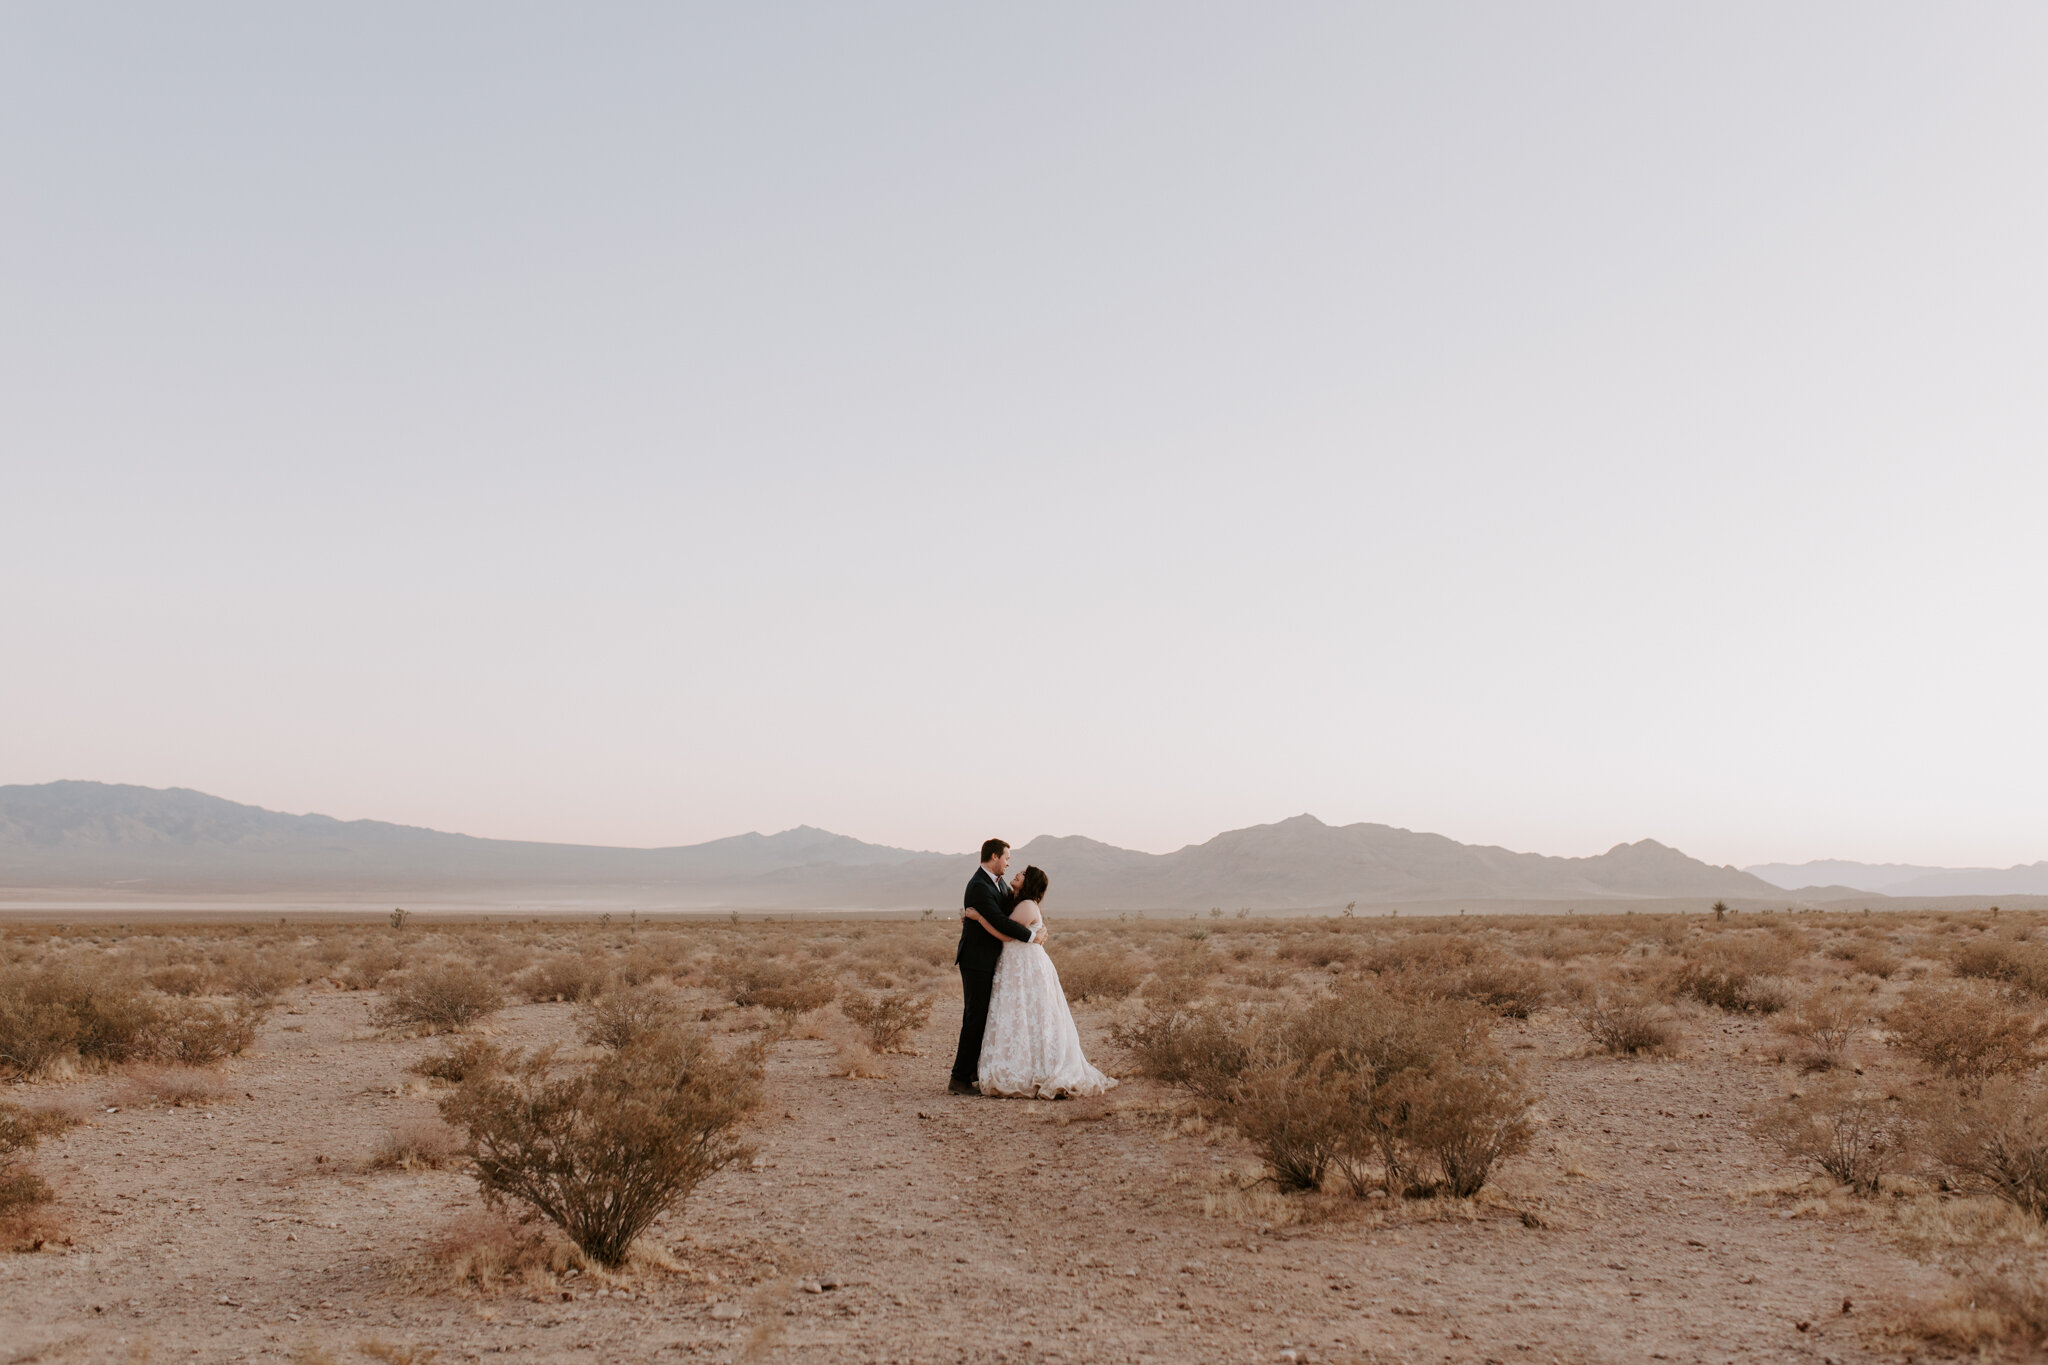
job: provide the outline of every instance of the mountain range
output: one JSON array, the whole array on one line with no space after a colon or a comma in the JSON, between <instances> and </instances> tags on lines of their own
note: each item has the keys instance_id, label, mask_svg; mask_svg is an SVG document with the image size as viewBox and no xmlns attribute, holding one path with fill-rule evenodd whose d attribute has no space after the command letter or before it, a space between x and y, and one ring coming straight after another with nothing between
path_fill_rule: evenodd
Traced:
<instances>
[{"instance_id":1,"label":"mountain range","mask_svg":"<svg viewBox=\"0 0 2048 1365\"><path fill-rule=\"evenodd\" d=\"M191 791L79 782L0 787L0 890L94 891L113 896L289 895L293 896L466 895L487 899L566 897L696 908L806 909L939 907L954 904L975 857L879 846L809 827L669 848L624 848L485 839L375 821L279 813ZM1682 898L1782 901L1778 887L1733 867L1708 865L1653 840L1624 843L1594 857L1562 858L1475 845L1380 824L1331 825L1301 814L1272 824L1234 830L1168 854L1148 854L1077 836L1040 836L1014 850L1015 866L1038 863L1053 876L1052 898L1068 910L1298 909L1442 902L1553 902Z\"/></svg>"},{"instance_id":2,"label":"mountain range","mask_svg":"<svg viewBox=\"0 0 2048 1365\"><path fill-rule=\"evenodd\" d=\"M1820 886L1846 887L1896 898L1929 898L1955 896L2048 895L2048 860L2004 868L1950 868L1904 864L1874 864L1836 860L1819 860L1800 864L1759 864L1744 870L1782 889L1795 891Z\"/></svg>"}]
</instances>

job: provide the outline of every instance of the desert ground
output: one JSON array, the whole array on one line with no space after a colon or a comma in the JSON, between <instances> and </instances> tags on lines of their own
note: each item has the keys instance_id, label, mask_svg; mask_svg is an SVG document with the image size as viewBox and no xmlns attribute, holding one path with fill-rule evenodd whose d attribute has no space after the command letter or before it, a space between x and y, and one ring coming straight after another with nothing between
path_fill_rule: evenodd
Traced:
<instances>
[{"instance_id":1,"label":"desert ground","mask_svg":"<svg viewBox=\"0 0 2048 1365\"><path fill-rule=\"evenodd\" d=\"M1998 1118L2007 1141L2037 1142L2036 1068L2048 934L2036 916L1953 914L1061 920L1050 905L1052 949L1091 1057L1122 1082L1104 1097L1030 1101L945 1094L959 1005L947 920L13 924L0 936L0 1097L16 1133L0 1259L0 1361L1638 1361L2033 1359L2048 1309L2039 1203L2024 1178L1997 1180L1953 1132ZM544 1072L571 1078L634 1045L605 1040L624 1000L705 1038L719 1065L759 1067L729 1135L750 1149L705 1177L612 1267L583 1253L518 1200L484 1199L469 1130L443 1108L492 1072L551 1045ZM1353 1001L1360 1017L1471 1025L1459 1073L1417 1065L1352 1108L1307 1113L1314 1078L1354 1077L1353 1052L1270 1042ZM1381 1101L1407 1083L1406 1148Z\"/></svg>"}]
</instances>

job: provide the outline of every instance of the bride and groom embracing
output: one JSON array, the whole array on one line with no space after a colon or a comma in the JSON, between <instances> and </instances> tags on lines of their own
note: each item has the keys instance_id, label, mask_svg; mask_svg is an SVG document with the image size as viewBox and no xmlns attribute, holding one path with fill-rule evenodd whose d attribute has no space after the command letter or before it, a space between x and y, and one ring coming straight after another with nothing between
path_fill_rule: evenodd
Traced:
<instances>
[{"instance_id":1,"label":"bride and groom embracing","mask_svg":"<svg viewBox=\"0 0 2048 1365\"><path fill-rule=\"evenodd\" d=\"M1051 1099L1100 1094L1117 1083L1087 1062L1057 972L1043 945L1046 935L1041 906L1049 882L1045 872L1030 866L1005 884L1010 845L994 838L982 845L981 867L967 885L963 903L963 929L956 956L963 984L963 1019L949 1087L950 1093Z\"/></svg>"}]
</instances>

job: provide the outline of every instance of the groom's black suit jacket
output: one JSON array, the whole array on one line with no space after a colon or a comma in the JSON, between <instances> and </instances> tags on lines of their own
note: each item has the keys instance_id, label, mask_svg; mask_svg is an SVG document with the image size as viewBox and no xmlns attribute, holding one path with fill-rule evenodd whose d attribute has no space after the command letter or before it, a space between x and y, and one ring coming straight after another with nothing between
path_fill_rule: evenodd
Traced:
<instances>
[{"instance_id":1,"label":"groom's black suit jacket","mask_svg":"<svg viewBox=\"0 0 2048 1365\"><path fill-rule=\"evenodd\" d=\"M963 906L977 910L994 926L1018 940L1027 940L1031 934L1029 928L1014 921L1009 914L1016 902L1014 893L984 869L979 869L967 885L963 898ZM971 918L963 920L963 930L956 953L956 966L992 973L1001 954L1004 939L988 932L977 922Z\"/></svg>"}]
</instances>

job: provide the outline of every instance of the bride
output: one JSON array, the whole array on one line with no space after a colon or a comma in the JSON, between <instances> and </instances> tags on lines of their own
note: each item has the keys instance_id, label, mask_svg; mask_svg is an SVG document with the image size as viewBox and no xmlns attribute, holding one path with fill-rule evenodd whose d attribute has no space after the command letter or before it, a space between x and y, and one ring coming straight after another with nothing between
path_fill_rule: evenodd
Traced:
<instances>
[{"instance_id":1,"label":"bride","mask_svg":"<svg viewBox=\"0 0 2048 1365\"><path fill-rule=\"evenodd\" d=\"M1118 1083L1088 1063L1053 962L1040 944L1005 939L993 978L986 1027L978 1068L979 1091L984 1095L1051 1099L1101 1094ZM1022 873L1012 919L1028 927L1042 924L1041 903L1050 879L1034 865ZM965 912L996 933L978 910Z\"/></svg>"}]
</instances>

